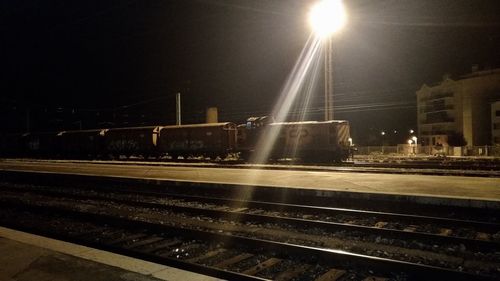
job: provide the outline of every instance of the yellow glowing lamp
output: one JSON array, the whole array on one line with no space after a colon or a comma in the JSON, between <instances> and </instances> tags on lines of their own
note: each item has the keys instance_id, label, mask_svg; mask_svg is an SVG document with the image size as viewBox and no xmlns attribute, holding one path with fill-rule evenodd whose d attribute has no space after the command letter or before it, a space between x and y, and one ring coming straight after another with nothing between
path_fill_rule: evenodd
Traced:
<instances>
[{"instance_id":1,"label":"yellow glowing lamp","mask_svg":"<svg viewBox=\"0 0 500 281\"><path fill-rule=\"evenodd\" d=\"M309 14L309 21L311 26L313 30L319 37L324 38L328 37L340 30L347 22L347 15L343 4L341 0L322 0L312 7Z\"/></svg>"}]
</instances>

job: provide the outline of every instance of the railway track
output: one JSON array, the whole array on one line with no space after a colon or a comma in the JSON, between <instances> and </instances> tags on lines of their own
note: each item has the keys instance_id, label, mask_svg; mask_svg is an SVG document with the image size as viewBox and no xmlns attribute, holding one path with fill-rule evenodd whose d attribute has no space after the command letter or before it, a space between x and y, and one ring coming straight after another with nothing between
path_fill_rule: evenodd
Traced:
<instances>
[{"instance_id":1,"label":"railway track","mask_svg":"<svg viewBox=\"0 0 500 281\"><path fill-rule=\"evenodd\" d=\"M268 202L252 201L163 193L157 193L136 191L132 193L102 193L94 191L89 194L88 190L83 192L69 192L62 190L57 190L18 188L10 191L35 193L50 196L42 201L53 201L65 198L72 198L80 201L85 200L97 200L103 202L108 201L127 205L187 214L194 216L202 216L241 222L253 222L261 224L283 224L298 228L302 227L322 229L329 231L340 231L359 232L369 235L378 235L394 239L407 240L415 239L423 242L434 243L462 244L468 249L486 252L500 248L500 237L495 238L500 232L500 223L484 221L479 221L415 215L361 210Z\"/></svg>"},{"instance_id":2,"label":"railway track","mask_svg":"<svg viewBox=\"0 0 500 281\"><path fill-rule=\"evenodd\" d=\"M405 174L440 175L451 175L485 177L500 177L500 160L496 159L475 161L443 160L403 160L399 159L393 160L357 160L353 162L348 162L340 164L329 164L299 163L291 161L282 161L271 164L249 164L239 160L219 161L215 161L204 159L181 159L174 161L170 159L166 162L162 160L144 159L101 160L97 161L83 160L52 160L30 159L14 159L15 161L26 162L73 163L106 164L129 165L162 166L208 167L233 168L248 168L292 170L331 171L377 173ZM7 159L3 161L12 161Z\"/></svg>"},{"instance_id":3,"label":"railway track","mask_svg":"<svg viewBox=\"0 0 500 281\"><path fill-rule=\"evenodd\" d=\"M343 277L352 280L418 280L430 278L435 279L471 280L495 280L491 277L418 264L349 253L335 250L272 241L177 227L101 214L93 214L52 207L37 207L32 205L4 204L1 218L4 224L45 235L151 261L231 280L338 280ZM5 217L11 216L14 209L17 216L15 222ZM64 212L64 216L52 215Z\"/></svg>"},{"instance_id":4,"label":"railway track","mask_svg":"<svg viewBox=\"0 0 500 281\"><path fill-rule=\"evenodd\" d=\"M33 208L40 212L58 212L66 214L70 213L80 217L91 218L89 222L98 221L108 225L116 219L129 221L121 223L154 232L144 236L145 242L137 242L146 245L160 241L159 232L178 233L180 228L187 233L179 236L202 241L201 237L209 237L212 244L200 248L202 253L218 256L219 252L236 251L231 247L237 247L237 243L214 248L212 241L239 241L245 245L252 245L250 249L238 251L235 256L250 257L263 256L258 259L265 264L250 263L254 267L253 271L235 271L239 274L251 272L261 268L273 268L279 264L288 264L292 268L296 268L297 275L303 274L313 266L324 259L334 261L350 261L346 264L336 263L320 267L327 273L329 268L346 276L350 276L357 280L374 277L380 277L398 280L418 280L422 278L450 278L457 280L494 279L492 276L466 268L452 269L445 266L424 265L408 260L397 260L374 254L339 251L305 239L271 238L254 230L266 227L272 229L313 230L321 235L332 235L337 239L354 239L362 237L372 237L372 243L382 245L385 241L411 248L415 244L427 244L432 248L439 244L438 248L443 249L456 246L467 250L455 254L463 259L471 254L498 258L495 253L499 248L499 241L495 238L500 228L499 224L486 221L475 221L345 209L251 201L245 201L174 194L111 192L58 190L51 188L35 188L27 186L19 186L3 190L2 201L13 206L20 205L25 209ZM189 225L188 220L175 223L152 221L137 220L138 214L149 214L157 212L163 218L175 214L214 224L221 221L227 224L256 225L249 233L235 227L228 229L220 229L197 225ZM291 252L299 256L312 256L317 258L303 264L299 263L294 255L287 257ZM120 217L120 210L110 211L111 206L119 206L136 219ZM251 252L253 248L266 249L275 249L270 253ZM275 272L275 275L261 277L265 279L290 280L277 278L282 272ZM359 267L372 268L367 272L358 273ZM320 276L308 274L310 278L296 280L314 280ZM370 275L370 270L381 274L374 276ZM264 241L269 244L259 244L254 241ZM201 269L191 270L208 274ZM84 206L79 208L67 207L79 205ZM136 234L129 234L132 241ZM101 215L104 213L114 213L115 215ZM438 232L424 231L430 229ZM97 231L98 236L104 232ZM221 276L215 273L208 275ZM348 257L339 255L346 253ZM466 226L468 231L462 231Z\"/></svg>"}]
</instances>

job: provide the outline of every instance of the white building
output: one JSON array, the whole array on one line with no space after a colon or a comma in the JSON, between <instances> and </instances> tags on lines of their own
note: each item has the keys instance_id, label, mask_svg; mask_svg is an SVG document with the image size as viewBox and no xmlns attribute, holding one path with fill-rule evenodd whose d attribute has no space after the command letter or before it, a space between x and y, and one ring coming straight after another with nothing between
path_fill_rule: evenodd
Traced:
<instances>
[{"instance_id":1,"label":"white building","mask_svg":"<svg viewBox=\"0 0 500 281\"><path fill-rule=\"evenodd\" d=\"M480 71L474 71L457 79L446 77L437 85L429 86L425 84L416 92L417 98L418 129L419 141L424 145L448 145L448 136L455 133L463 133L468 146L491 145L494 139L493 135L498 134L500 127L498 104L500 100L500 69Z\"/></svg>"}]
</instances>

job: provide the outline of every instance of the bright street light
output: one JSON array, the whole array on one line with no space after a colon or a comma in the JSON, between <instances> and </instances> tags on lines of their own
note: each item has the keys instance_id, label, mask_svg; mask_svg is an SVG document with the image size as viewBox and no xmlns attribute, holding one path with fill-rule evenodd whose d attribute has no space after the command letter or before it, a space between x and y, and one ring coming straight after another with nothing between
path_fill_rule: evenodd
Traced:
<instances>
[{"instance_id":1,"label":"bright street light","mask_svg":"<svg viewBox=\"0 0 500 281\"><path fill-rule=\"evenodd\" d=\"M340 30L347 23L347 15L343 5L342 0L322 0L310 9L309 18L309 22L316 36L323 41L324 48L325 74L325 94L324 103L325 109L324 116L325 120L334 120L333 111L333 58L332 35Z\"/></svg>"},{"instance_id":2,"label":"bright street light","mask_svg":"<svg viewBox=\"0 0 500 281\"><path fill-rule=\"evenodd\" d=\"M314 5L309 14L309 21L314 31L317 35L323 39L328 37L338 31L346 24L347 20L347 15L341 0L323 0Z\"/></svg>"}]
</instances>

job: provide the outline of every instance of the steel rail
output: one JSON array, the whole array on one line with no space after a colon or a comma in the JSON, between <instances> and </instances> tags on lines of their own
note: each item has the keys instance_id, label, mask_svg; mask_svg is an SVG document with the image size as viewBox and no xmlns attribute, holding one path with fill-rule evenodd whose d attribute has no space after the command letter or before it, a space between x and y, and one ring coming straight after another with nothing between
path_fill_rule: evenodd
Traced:
<instances>
[{"instance_id":1,"label":"steel rail","mask_svg":"<svg viewBox=\"0 0 500 281\"><path fill-rule=\"evenodd\" d=\"M483 221L469 220L430 216L426 216L411 214L387 212L342 208L294 204L276 202L247 200L231 199L204 196L186 195L164 192L154 192L141 190L137 189L133 191L113 190L109 190L103 189L102 191L116 194L125 192L131 195L137 195L148 196L161 199L165 197L175 199L188 200L206 203L213 203L227 206L233 208L240 208L242 207L284 212L292 212L312 214L319 214L327 216L345 215L348 216L375 217L381 220L393 220L395 219L410 223L422 223L433 224L442 226L471 228L472 227L481 231L496 232L500 231L500 223ZM25 189L39 193L51 194L56 195L62 193L77 197L78 195L65 192L55 192L51 193L45 190L17 187L14 189ZM95 197L98 199L104 197ZM8 189L14 190L12 187ZM106 198L110 200L113 198Z\"/></svg>"},{"instance_id":2,"label":"steel rail","mask_svg":"<svg viewBox=\"0 0 500 281\"><path fill-rule=\"evenodd\" d=\"M226 245L235 246L258 247L279 252L288 255L296 255L301 257L308 256L313 256L318 258L319 260L332 262L338 265L347 266L357 266L368 267L381 272L391 273L392 272L403 272L418 280L422 279L447 280L498 280L491 276L480 275L438 267L407 262L358 254L337 250L306 246L260 239L251 238L230 234L212 232L169 226L161 224L108 215L69 210L67 208L34 206L29 204L21 204L17 203L13 205L19 208L20 206L40 212L62 212L65 216L69 215L87 221L96 222L108 225L112 225L131 230L144 229L158 233L172 233L195 239L222 242Z\"/></svg>"},{"instance_id":3,"label":"steel rail","mask_svg":"<svg viewBox=\"0 0 500 281\"><path fill-rule=\"evenodd\" d=\"M284 211L289 212L304 212L332 216L339 215L362 216L369 216L376 217L380 219L389 219L393 220L395 218L414 223L429 223L455 227L458 225L462 227L473 227L481 230L494 231L500 231L500 223L481 221L466 220L429 216L399 213L371 211L365 210L341 208L306 205L259 201L231 199L186 195L182 195L167 193L152 193L144 192L145 195L170 197L180 199L184 199L195 200L205 202L214 202L218 204L222 203L230 207L242 207L255 208Z\"/></svg>"},{"instance_id":4,"label":"steel rail","mask_svg":"<svg viewBox=\"0 0 500 281\"><path fill-rule=\"evenodd\" d=\"M92 241L85 239L85 235L79 235L73 236L61 233L56 233L50 230L31 227L24 225L20 225L16 222L4 224L4 226L19 230L36 234L67 242L73 243L107 251L143 260L177 268L197 273L227 280L258 281L269 281L269 279L261 278L256 276L252 276L219 268L189 262L173 258L160 256L149 253L142 252L129 249L115 245ZM98 215L91 215L64 210L65 215L70 215L78 218L82 220L90 218L97 219ZM38 212L47 212L46 208L39 209L33 206L25 207L20 208L34 210ZM102 224L108 224L117 218L105 218L99 222ZM126 228L137 231L131 224ZM126 223L123 219L120 224ZM57 209L52 210L57 211Z\"/></svg>"},{"instance_id":5,"label":"steel rail","mask_svg":"<svg viewBox=\"0 0 500 281\"><path fill-rule=\"evenodd\" d=\"M40 190L36 190L35 193L43 194L56 197L63 196L75 199L87 199L113 202L131 206L142 207L154 209L166 210L179 213L188 213L192 215L198 215L221 219L231 220L240 222L245 221L260 223L287 224L295 227L299 229L307 228L309 229L314 228L323 229L327 231L339 231L362 232L371 235L377 235L389 238L405 240L418 240L422 242L449 244L462 244L468 249L490 252L500 248L500 243L495 241L482 240L453 236L449 236L416 231L408 231L386 228L358 225L350 223L345 223L329 222L318 220L305 219L273 215L252 214L228 210L207 209L195 207L169 205L160 203L135 201L137 200L110 198L105 196L77 194L71 194ZM272 209L267 209L270 210L277 211Z\"/></svg>"}]
</instances>

